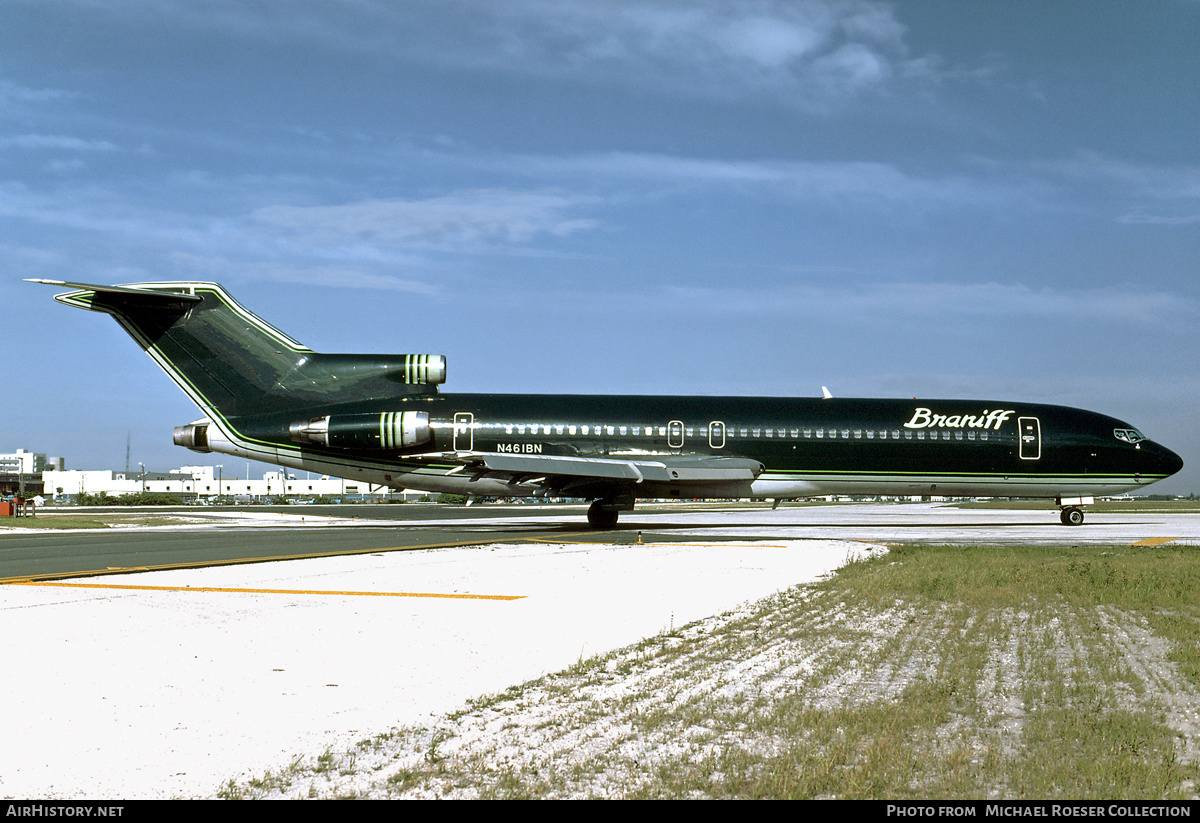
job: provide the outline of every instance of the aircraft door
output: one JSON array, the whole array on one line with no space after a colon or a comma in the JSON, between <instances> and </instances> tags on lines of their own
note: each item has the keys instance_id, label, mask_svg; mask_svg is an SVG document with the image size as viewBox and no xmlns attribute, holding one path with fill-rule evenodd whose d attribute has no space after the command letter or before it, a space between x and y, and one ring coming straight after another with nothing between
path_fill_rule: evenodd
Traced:
<instances>
[{"instance_id":1,"label":"aircraft door","mask_svg":"<svg viewBox=\"0 0 1200 823\"><path fill-rule=\"evenodd\" d=\"M455 413L453 427L453 439L455 451L471 451L473 446L473 413Z\"/></svg>"},{"instance_id":2,"label":"aircraft door","mask_svg":"<svg viewBox=\"0 0 1200 823\"><path fill-rule=\"evenodd\" d=\"M1023 460L1040 460L1041 449L1040 420L1035 417L1020 417L1018 421L1019 449L1019 457Z\"/></svg>"}]
</instances>

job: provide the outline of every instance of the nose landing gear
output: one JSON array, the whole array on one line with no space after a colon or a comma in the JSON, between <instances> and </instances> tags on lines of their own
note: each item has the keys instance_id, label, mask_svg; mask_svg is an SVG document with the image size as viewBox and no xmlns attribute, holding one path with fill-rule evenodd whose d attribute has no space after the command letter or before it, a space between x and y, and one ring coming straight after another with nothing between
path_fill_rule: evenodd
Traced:
<instances>
[{"instance_id":1,"label":"nose landing gear","mask_svg":"<svg viewBox=\"0 0 1200 823\"><path fill-rule=\"evenodd\" d=\"M1080 497L1078 498L1057 498L1055 502L1061 507L1060 520L1063 525L1072 526L1078 526L1083 524L1085 518L1082 506L1089 505L1095 501L1093 497Z\"/></svg>"},{"instance_id":2,"label":"nose landing gear","mask_svg":"<svg viewBox=\"0 0 1200 823\"><path fill-rule=\"evenodd\" d=\"M1073 506L1062 509L1060 515L1060 519L1063 525L1074 526L1081 525L1084 521L1084 513L1082 509Z\"/></svg>"}]
</instances>

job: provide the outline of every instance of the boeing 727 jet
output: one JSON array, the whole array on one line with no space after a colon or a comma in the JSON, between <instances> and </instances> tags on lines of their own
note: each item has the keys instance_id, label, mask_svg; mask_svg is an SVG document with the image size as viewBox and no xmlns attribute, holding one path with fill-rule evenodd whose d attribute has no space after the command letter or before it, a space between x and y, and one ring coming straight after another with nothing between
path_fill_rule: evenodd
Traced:
<instances>
[{"instance_id":1,"label":"boeing 727 jet","mask_svg":"<svg viewBox=\"0 0 1200 823\"><path fill-rule=\"evenodd\" d=\"M321 354L307 348L244 309L218 284L197 282L136 283L117 287L37 279L72 290L54 298L64 304L111 315L203 411L204 418L175 429L175 443L198 452L216 452L396 488L485 496L575 497L592 500L587 519L594 527L612 527L637 498L729 498L790 499L836 494L885 495L993 496L1054 499L1064 524L1079 525L1095 496L1140 490L1181 470L1182 458L1118 419L1070 407L1000 401L742 397L473 394L441 393L447 362L442 355Z\"/></svg>"}]
</instances>

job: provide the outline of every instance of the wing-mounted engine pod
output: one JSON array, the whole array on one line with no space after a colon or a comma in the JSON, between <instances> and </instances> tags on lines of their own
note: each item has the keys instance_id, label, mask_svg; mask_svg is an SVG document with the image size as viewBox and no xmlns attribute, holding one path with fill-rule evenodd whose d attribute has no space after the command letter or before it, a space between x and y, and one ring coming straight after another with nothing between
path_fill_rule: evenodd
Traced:
<instances>
[{"instance_id":1,"label":"wing-mounted engine pod","mask_svg":"<svg viewBox=\"0 0 1200 823\"><path fill-rule=\"evenodd\" d=\"M294 442L341 448L400 450L422 445L432 441L433 435L427 412L404 411L373 414L323 416L295 422L289 425L290 439Z\"/></svg>"},{"instance_id":2,"label":"wing-mounted engine pod","mask_svg":"<svg viewBox=\"0 0 1200 823\"><path fill-rule=\"evenodd\" d=\"M199 422L186 425L174 427L173 434L174 444L201 453L212 453L208 440L208 424Z\"/></svg>"}]
</instances>

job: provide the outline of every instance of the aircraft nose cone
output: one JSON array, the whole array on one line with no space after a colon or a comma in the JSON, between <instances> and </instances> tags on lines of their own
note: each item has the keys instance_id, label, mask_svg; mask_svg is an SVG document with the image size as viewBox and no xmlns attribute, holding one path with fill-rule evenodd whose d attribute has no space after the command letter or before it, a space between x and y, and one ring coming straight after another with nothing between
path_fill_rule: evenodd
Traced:
<instances>
[{"instance_id":1,"label":"aircraft nose cone","mask_svg":"<svg viewBox=\"0 0 1200 823\"><path fill-rule=\"evenodd\" d=\"M1154 464L1154 474L1172 475L1180 471L1184 464L1182 458L1172 450L1152 442L1153 450L1146 456L1151 458Z\"/></svg>"}]
</instances>

